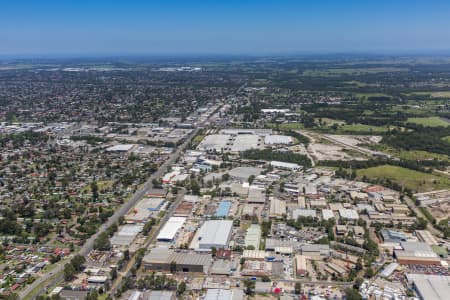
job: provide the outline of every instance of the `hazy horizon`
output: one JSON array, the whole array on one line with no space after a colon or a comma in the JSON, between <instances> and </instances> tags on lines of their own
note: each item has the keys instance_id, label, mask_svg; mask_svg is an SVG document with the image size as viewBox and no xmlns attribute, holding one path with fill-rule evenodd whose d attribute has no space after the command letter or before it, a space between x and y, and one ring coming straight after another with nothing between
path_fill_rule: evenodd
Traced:
<instances>
[{"instance_id":1,"label":"hazy horizon","mask_svg":"<svg viewBox=\"0 0 450 300\"><path fill-rule=\"evenodd\" d=\"M285 55L308 54L361 53L399 54L408 53L437 53L450 52L450 3L438 0L430 1L382 1L371 2L350 0L342 1L282 1L225 1L150 1L64 1L45 0L41 1L14 1L3 3L0 12L0 56L32 56L65 55L73 56L186 55Z\"/></svg>"}]
</instances>

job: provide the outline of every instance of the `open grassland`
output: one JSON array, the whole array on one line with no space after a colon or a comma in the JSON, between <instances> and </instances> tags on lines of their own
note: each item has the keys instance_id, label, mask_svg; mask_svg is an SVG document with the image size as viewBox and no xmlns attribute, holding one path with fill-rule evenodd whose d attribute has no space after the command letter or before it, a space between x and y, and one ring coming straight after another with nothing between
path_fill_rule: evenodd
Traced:
<instances>
[{"instance_id":1,"label":"open grassland","mask_svg":"<svg viewBox=\"0 0 450 300\"><path fill-rule=\"evenodd\" d=\"M362 124L348 124L341 126L338 130L345 132L365 133L379 133L386 132L388 131L388 127L374 126Z\"/></svg>"},{"instance_id":2,"label":"open grassland","mask_svg":"<svg viewBox=\"0 0 450 300\"><path fill-rule=\"evenodd\" d=\"M377 93L373 92L375 93L355 93L355 96L358 98L363 99L367 99L371 97L386 97L391 98L391 96L387 94L383 93Z\"/></svg>"},{"instance_id":3,"label":"open grassland","mask_svg":"<svg viewBox=\"0 0 450 300\"><path fill-rule=\"evenodd\" d=\"M386 153L391 155L394 157L404 160L420 161L436 159L442 161L450 161L450 157L444 154L433 153L431 152L419 150L410 150L396 149L387 145L382 143L377 143L379 144L375 144L365 145L370 149Z\"/></svg>"},{"instance_id":4,"label":"open grassland","mask_svg":"<svg viewBox=\"0 0 450 300\"><path fill-rule=\"evenodd\" d=\"M447 136L443 138L443 140L449 143L450 143L450 136Z\"/></svg>"},{"instance_id":5,"label":"open grassland","mask_svg":"<svg viewBox=\"0 0 450 300\"><path fill-rule=\"evenodd\" d=\"M345 121L335 119L327 118L315 118L315 122L317 123L321 122L321 123L329 126L330 125L336 124L340 125L344 125L345 123Z\"/></svg>"},{"instance_id":6,"label":"open grassland","mask_svg":"<svg viewBox=\"0 0 450 300\"><path fill-rule=\"evenodd\" d=\"M422 118L418 117L420 118L408 118L407 122L412 123L423 125L423 126L434 127L442 126L445 127L450 125L450 123L449 123L442 119L438 117L426 117Z\"/></svg>"},{"instance_id":7,"label":"open grassland","mask_svg":"<svg viewBox=\"0 0 450 300\"><path fill-rule=\"evenodd\" d=\"M416 171L396 166L385 165L364 169L357 170L357 175L361 177L365 176L371 179L388 179L414 191L422 192L440 189L450 188L450 179L443 177L431 174Z\"/></svg>"},{"instance_id":8,"label":"open grassland","mask_svg":"<svg viewBox=\"0 0 450 300\"><path fill-rule=\"evenodd\" d=\"M404 150L405 151L400 151L397 153L392 153L401 159L406 160L416 160L414 161L421 160L430 160L435 159L445 161L449 161L450 159L447 155L434 153L425 151L416 150L412 150L408 151Z\"/></svg>"},{"instance_id":9,"label":"open grassland","mask_svg":"<svg viewBox=\"0 0 450 300\"><path fill-rule=\"evenodd\" d=\"M450 91L425 91L421 92L415 92L407 93L404 95L411 96L428 96L431 98L449 98L450 96Z\"/></svg>"},{"instance_id":10,"label":"open grassland","mask_svg":"<svg viewBox=\"0 0 450 300\"><path fill-rule=\"evenodd\" d=\"M283 124L279 124L278 127L281 130L295 130L304 129L304 128L303 124L299 123L285 123ZM269 128L276 129L277 127L277 125L273 123L266 124Z\"/></svg>"}]
</instances>

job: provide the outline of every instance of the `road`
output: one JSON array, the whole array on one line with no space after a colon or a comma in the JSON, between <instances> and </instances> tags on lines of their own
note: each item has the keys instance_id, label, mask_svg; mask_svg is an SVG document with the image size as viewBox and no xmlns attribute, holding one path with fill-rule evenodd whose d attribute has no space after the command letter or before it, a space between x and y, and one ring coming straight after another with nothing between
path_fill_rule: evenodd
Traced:
<instances>
[{"instance_id":1,"label":"road","mask_svg":"<svg viewBox=\"0 0 450 300\"><path fill-rule=\"evenodd\" d=\"M315 159L313 151L312 152L310 148L309 150L309 145L305 145L306 153L311 162L311 166L314 167L315 167ZM314 143L316 142L314 137L307 132L302 130L303 131L295 131L298 133L305 136L305 137L309 138L312 143Z\"/></svg>"},{"instance_id":2,"label":"road","mask_svg":"<svg viewBox=\"0 0 450 300\"><path fill-rule=\"evenodd\" d=\"M171 166L180 156L186 147L198 132L203 123L202 123L187 136L185 140L169 157L158 169L155 173L153 173L139 190L110 217L106 223L102 225L96 233L90 237L76 254L86 256L93 248L94 242L97 237L104 232L112 225L118 222L119 218L123 216L135 206L146 194L149 191L153 188L153 180L163 176L169 166ZM59 263L51 273L48 273L38 278L31 284L27 286L19 293L20 299L23 299L30 296L34 297L36 295L30 295L34 290L45 283L46 284L35 294L40 295L44 293L47 286L60 281L63 279L63 272L65 261ZM51 279L51 284L47 283Z\"/></svg>"}]
</instances>

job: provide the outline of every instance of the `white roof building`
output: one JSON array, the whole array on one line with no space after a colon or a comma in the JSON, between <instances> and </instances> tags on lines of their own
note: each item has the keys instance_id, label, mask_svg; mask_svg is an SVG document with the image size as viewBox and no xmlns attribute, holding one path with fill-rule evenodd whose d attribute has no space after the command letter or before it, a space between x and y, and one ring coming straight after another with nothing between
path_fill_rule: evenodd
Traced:
<instances>
[{"instance_id":1,"label":"white roof building","mask_svg":"<svg viewBox=\"0 0 450 300\"><path fill-rule=\"evenodd\" d=\"M324 220L328 220L335 217L333 211L329 209L323 209L322 212L322 217Z\"/></svg>"},{"instance_id":2,"label":"white roof building","mask_svg":"<svg viewBox=\"0 0 450 300\"><path fill-rule=\"evenodd\" d=\"M198 231L194 239L196 238L198 242L197 250L209 250L214 247L214 248L219 249L227 248L231 235L233 223L231 220L211 220L205 222Z\"/></svg>"},{"instance_id":3,"label":"white roof building","mask_svg":"<svg viewBox=\"0 0 450 300\"><path fill-rule=\"evenodd\" d=\"M296 209L292 211L292 216L294 220L298 219L298 217L310 217L314 218L317 216L316 211L317 210L311 209Z\"/></svg>"},{"instance_id":4,"label":"white roof building","mask_svg":"<svg viewBox=\"0 0 450 300\"><path fill-rule=\"evenodd\" d=\"M265 136L264 141L265 144L268 145L283 144L287 145L293 143L293 139L291 136L277 135L267 135L269 136Z\"/></svg>"},{"instance_id":5,"label":"white roof building","mask_svg":"<svg viewBox=\"0 0 450 300\"><path fill-rule=\"evenodd\" d=\"M112 146L106 149L106 151L111 152L127 152L134 148L137 145L131 144L120 144L118 145Z\"/></svg>"},{"instance_id":6,"label":"white roof building","mask_svg":"<svg viewBox=\"0 0 450 300\"><path fill-rule=\"evenodd\" d=\"M276 198L272 198L270 202L270 217L278 218L281 217L286 214L286 202L278 199Z\"/></svg>"},{"instance_id":7,"label":"white roof building","mask_svg":"<svg viewBox=\"0 0 450 300\"><path fill-rule=\"evenodd\" d=\"M158 242L159 241L173 241L177 233L183 226L187 218L183 217L171 217L169 219L161 230L157 237Z\"/></svg>"},{"instance_id":8,"label":"white roof building","mask_svg":"<svg viewBox=\"0 0 450 300\"><path fill-rule=\"evenodd\" d=\"M302 167L299 165L294 163L290 163L277 161L272 161L271 160L270 165L276 168L282 169L293 170L293 171L300 170Z\"/></svg>"},{"instance_id":9,"label":"white roof building","mask_svg":"<svg viewBox=\"0 0 450 300\"><path fill-rule=\"evenodd\" d=\"M245 240L245 247L252 246L255 248L253 249L259 249L260 244L261 232L261 228L259 224L252 224L247 230Z\"/></svg>"},{"instance_id":10,"label":"white roof building","mask_svg":"<svg viewBox=\"0 0 450 300\"><path fill-rule=\"evenodd\" d=\"M358 220L359 218L359 216L356 210L352 209L348 209L342 208L344 209L339 209L339 211L340 217L345 219L352 220Z\"/></svg>"}]
</instances>

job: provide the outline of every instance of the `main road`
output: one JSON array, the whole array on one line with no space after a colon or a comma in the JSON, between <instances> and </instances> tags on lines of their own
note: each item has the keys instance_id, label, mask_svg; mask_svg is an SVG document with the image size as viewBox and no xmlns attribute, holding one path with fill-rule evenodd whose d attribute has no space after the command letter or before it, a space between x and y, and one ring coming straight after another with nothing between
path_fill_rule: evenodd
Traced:
<instances>
[{"instance_id":1,"label":"main road","mask_svg":"<svg viewBox=\"0 0 450 300\"><path fill-rule=\"evenodd\" d=\"M119 218L127 214L150 190L154 188L152 181L163 176L169 166L176 162L185 149L198 132L201 127L209 120L209 118L202 122L187 136L182 144L176 148L174 152L170 154L168 159L161 164L157 171L152 174L140 189L111 216L106 223L103 224L96 233L89 238L75 255L86 256L93 248L94 242L97 237L104 232L112 225L118 222ZM37 295L41 295L46 291L46 287L55 284L63 279L63 272L65 261L60 263L50 272L45 274L38 278L31 284L27 286L19 293L20 299L28 298L32 299ZM41 289L37 290L41 284L43 285Z\"/></svg>"}]
</instances>

